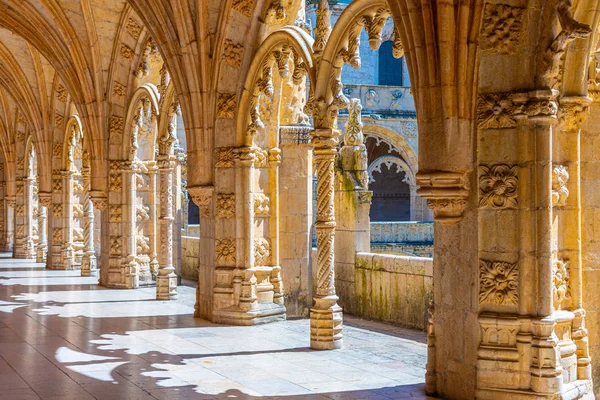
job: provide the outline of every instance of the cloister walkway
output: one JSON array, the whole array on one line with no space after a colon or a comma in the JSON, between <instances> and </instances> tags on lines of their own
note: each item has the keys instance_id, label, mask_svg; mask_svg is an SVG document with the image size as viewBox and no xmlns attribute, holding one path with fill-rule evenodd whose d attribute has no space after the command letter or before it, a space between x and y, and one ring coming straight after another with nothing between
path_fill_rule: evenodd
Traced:
<instances>
[{"instance_id":1,"label":"cloister walkway","mask_svg":"<svg viewBox=\"0 0 600 400\"><path fill-rule=\"evenodd\" d=\"M269 398L296 399L395 399L407 397L425 398L423 387L426 355L425 335L421 332L346 318L345 347L340 350L320 352L309 350L309 320L296 320L251 327L223 326L192 318L195 293L194 287L181 285L177 301L155 301L155 288L131 290L105 289L97 285L96 277L79 277L79 271L53 271L44 269L44 265L10 258L10 254L0 254L0 385L3 389L0 397L7 400L28 399L238 399Z\"/></svg>"}]
</instances>

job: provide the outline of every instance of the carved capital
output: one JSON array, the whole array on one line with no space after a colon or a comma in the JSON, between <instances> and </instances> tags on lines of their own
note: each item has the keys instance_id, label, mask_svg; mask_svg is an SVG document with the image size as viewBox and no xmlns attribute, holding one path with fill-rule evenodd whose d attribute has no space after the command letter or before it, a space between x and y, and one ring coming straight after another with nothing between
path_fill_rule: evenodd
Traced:
<instances>
[{"instance_id":1,"label":"carved capital","mask_svg":"<svg viewBox=\"0 0 600 400\"><path fill-rule=\"evenodd\" d=\"M194 203L198 206L203 217L209 217L210 213L214 191L214 186L196 186L194 187L188 187L187 190L191 196Z\"/></svg>"},{"instance_id":2,"label":"carved capital","mask_svg":"<svg viewBox=\"0 0 600 400\"><path fill-rule=\"evenodd\" d=\"M569 132L577 132L589 114L589 105L593 99L586 97L580 97L574 96L572 97L563 97L561 98L558 112L559 126L562 129Z\"/></svg>"},{"instance_id":3,"label":"carved capital","mask_svg":"<svg viewBox=\"0 0 600 400\"><path fill-rule=\"evenodd\" d=\"M516 106L517 107L515 113L517 118L527 118L532 122L539 122L549 124L556 122L558 111L558 102L557 98L558 94L558 90L536 90L526 93L515 93L512 99Z\"/></svg>"},{"instance_id":4,"label":"carved capital","mask_svg":"<svg viewBox=\"0 0 600 400\"><path fill-rule=\"evenodd\" d=\"M434 213L435 220L444 223L455 223L461 220L466 206L466 200L469 193L466 173L443 171L434 171L430 172L422 173L417 174L417 185L421 187L417 190L417 194L423 198L427 199L427 203Z\"/></svg>"},{"instance_id":5,"label":"carved capital","mask_svg":"<svg viewBox=\"0 0 600 400\"><path fill-rule=\"evenodd\" d=\"M90 199L94 207L94 209L101 211L107 208L108 203L108 199L106 193L102 191L90 191Z\"/></svg>"},{"instance_id":6,"label":"carved capital","mask_svg":"<svg viewBox=\"0 0 600 400\"><path fill-rule=\"evenodd\" d=\"M16 200L15 196L5 196L5 199L7 206L14 209L16 205Z\"/></svg>"}]
</instances>

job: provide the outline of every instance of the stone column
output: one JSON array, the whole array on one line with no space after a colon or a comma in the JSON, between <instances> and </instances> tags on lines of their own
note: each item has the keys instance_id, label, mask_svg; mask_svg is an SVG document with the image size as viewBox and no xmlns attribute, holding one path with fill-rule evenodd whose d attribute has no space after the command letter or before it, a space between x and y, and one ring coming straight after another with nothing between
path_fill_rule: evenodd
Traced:
<instances>
[{"instance_id":1,"label":"stone column","mask_svg":"<svg viewBox=\"0 0 600 400\"><path fill-rule=\"evenodd\" d=\"M336 288L340 298L340 302L345 309L350 312L357 310L354 275L356 258L356 252L370 252L370 208L372 197L372 192L368 190L368 158L362 130L361 113L362 107L359 99L351 99L348 108L349 115L345 128L344 144L341 148L338 157L339 170L336 171L335 201L335 232L337 239L335 249Z\"/></svg>"},{"instance_id":2,"label":"stone column","mask_svg":"<svg viewBox=\"0 0 600 400\"><path fill-rule=\"evenodd\" d=\"M7 210L8 208L6 198L6 182L2 181L0 184L0 205L3 207L0 211L0 252L8 251L8 246L7 239L8 241L7 232ZM1 163L0 167L4 168Z\"/></svg>"},{"instance_id":3,"label":"stone column","mask_svg":"<svg viewBox=\"0 0 600 400\"><path fill-rule=\"evenodd\" d=\"M173 171L175 166L175 162L170 155L158 157L158 165L160 177L160 214L159 218L160 240L159 268L156 280L156 295L158 300L169 300L177 298L177 278L173 264L173 226L174 222L173 209Z\"/></svg>"},{"instance_id":4,"label":"stone column","mask_svg":"<svg viewBox=\"0 0 600 400\"><path fill-rule=\"evenodd\" d=\"M279 190L280 210L280 260L283 274L286 278L283 283L286 295L285 304L288 317L308 317L312 299L311 265L313 212L312 205L313 186L311 132L311 126L285 126L280 128L280 143L283 162L279 168L280 181Z\"/></svg>"},{"instance_id":5,"label":"stone column","mask_svg":"<svg viewBox=\"0 0 600 400\"><path fill-rule=\"evenodd\" d=\"M73 171L62 171L64 193L63 204L58 206L62 208L63 224L63 238L61 253L61 263L62 269L69 270L74 269L73 227Z\"/></svg>"},{"instance_id":6,"label":"stone column","mask_svg":"<svg viewBox=\"0 0 600 400\"><path fill-rule=\"evenodd\" d=\"M317 238L317 254L316 267L313 275L316 285L316 292L314 296L314 304L310 314L311 326L311 349L337 349L342 347L342 309L337 303L338 297L335 290L334 267L334 241L335 229L334 198L334 165L338 142L339 132L331 129L316 129L313 133L313 143L317 181L317 200L316 221L315 225Z\"/></svg>"},{"instance_id":7,"label":"stone column","mask_svg":"<svg viewBox=\"0 0 600 400\"><path fill-rule=\"evenodd\" d=\"M15 182L16 192L14 212L14 225L15 229L14 240L14 246L13 257L22 259L26 258L26 232L25 209L25 182L23 177L17 177Z\"/></svg>"},{"instance_id":8,"label":"stone column","mask_svg":"<svg viewBox=\"0 0 600 400\"><path fill-rule=\"evenodd\" d=\"M39 193L38 216L38 226L39 242L37 247L37 251L36 262L41 263L47 263L47 253L48 249L47 232L48 227L47 220L47 210L51 203L51 193L45 194Z\"/></svg>"},{"instance_id":9,"label":"stone column","mask_svg":"<svg viewBox=\"0 0 600 400\"><path fill-rule=\"evenodd\" d=\"M154 162L149 162L147 167L148 169L148 174L150 182L149 206L150 212L150 218L148 222L150 247L150 268L153 279L157 276L159 266L159 262L157 259L157 235L158 228L156 207L157 185L157 178L158 168Z\"/></svg>"},{"instance_id":10,"label":"stone column","mask_svg":"<svg viewBox=\"0 0 600 400\"><path fill-rule=\"evenodd\" d=\"M120 277L123 285L127 288L137 288L139 285L139 266L136 260L137 248L137 228L136 224L137 212L136 185L136 166L134 162L123 162L122 168L124 195L124 203L120 204L122 214L124 238L123 239L123 257L121 262Z\"/></svg>"},{"instance_id":11,"label":"stone column","mask_svg":"<svg viewBox=\"0 0 600 400\"><path fill-rule=\"evenodd\" d=\"M82 171L84 190L83 218L84 240L84 250L82 258L81 272L81 276L95 276L97 273L97 265L94 247L94 211L90 193L91 187L90 172L89 168L84 168Z\"/></svg>"},{"instance_id":12,"label":"stone column","mask_svg":"<svg viewBox=\"0 0 600 400\"><path fill-rule=\"evenodd\" d=\"M282 278L281 274L280 253L279 196L279 170L282 160L280 148L271 148L268 153L269 167L270 208L270 221L269 226L270 230L271 254L271 264L273 267L270 277L270 282L273 287L273 303L284 306L284 295Z\"/></svg>"},{"instance_id":13,"label":"stone column","mask_svg":"<svg viewBox=\"0 0 600 400\"><path fill-rule=\"evenodd\" d=\"M14 235L14 211L16 203L14 196L9 196L7 195L4 202L5 206L6 242L6 246L4 250L9 252L13 251Z\"/></svg>"},{"instance_id":14,"label":"stone column","mask_svg":"<svg viewBox=\"0 0 600 400\"><path fill-rule=\"evenodd\" d=\"M24 180L24 193L25 197L24 202L24 258L29 259L36 259L35 243L33 236L34 212L34 191L35 177L26 177Z\"/></svg>"}]
</instances>

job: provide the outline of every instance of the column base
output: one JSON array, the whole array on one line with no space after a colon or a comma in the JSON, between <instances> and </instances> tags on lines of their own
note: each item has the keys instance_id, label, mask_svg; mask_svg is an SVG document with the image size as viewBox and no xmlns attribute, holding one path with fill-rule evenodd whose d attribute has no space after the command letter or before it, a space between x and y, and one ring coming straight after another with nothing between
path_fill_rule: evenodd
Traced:
<instances>
[{"instance_id":1,"label":"column base","mask_svg":"<svg viewBox=\"0 0 600 400\"><path fill-rule=\"evenodd\" d=\"M38 245L36 257L36 262L39 263L45 263L47 260L47 247L41 246L43 245Z\"/></svg>"},{"instance_id":2,"label":"column base","mask_svg":"<svg viewBox=\"0 0 600 400\"><path fill-rule=\"evenodd\" d=\"M562 385L562 389L560 393L548 394L536 393L532 391L520 390L486 389L477 389L476 394L476 399L487 400L505 399L514 400L553 399L570 400L590 400L595 399L591 380L579 380Z\"/></svg>"},{"instance_id":3,"label":"column base","mask_svg":"<svg viewBox=\"0 0 600 400\"><path fill-rule=\"evenodd\" d=\"M90 254L85 252L82 258L81 269L81 276L97 276L98 272L95 254L93 252Z\"/></svg>"},{"instance_id":4,"label":"column base","mask_svg":"<svg viewBox=\"0 0 600 400\"><path fill-rule=\"evenodd\" d=\"M338 297L334 295L321 298L315 298L315 304L310 313L310 348L318 350L328 350L339 349L343 347L342 331L343 319L342 309L337 303Z\"/></svg>"},{"instance_id":5,"label":"column base","mask_svg":"<svg viewBox=\"0 0 600 400\"><path fill-rule=\"evenodd\" d=\"M157 300L173 300L177 299L177 276L173 273L163 276L157 276L156 281L156 296Z\"/></svg>"},{"instance_id":6,"label":"column base","mask_svg":"<svg viewBox=\"0 0 600 400\"><path fill-rule=\"evenodd\" d=\"M274 322L286 320L286 309L283 305L272 303L259 303L256 309L248 310L243 310L238 306L234 306L224 309L214 310L212 314L212 322L223 324L228 324L240 326L248 326Z\"/></svg>"}]
</instances>

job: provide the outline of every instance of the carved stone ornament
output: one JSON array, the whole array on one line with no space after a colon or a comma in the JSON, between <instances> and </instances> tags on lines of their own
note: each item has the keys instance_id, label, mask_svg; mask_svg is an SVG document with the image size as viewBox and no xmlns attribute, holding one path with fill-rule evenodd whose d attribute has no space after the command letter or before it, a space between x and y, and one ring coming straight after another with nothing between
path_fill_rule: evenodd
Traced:
<instances>
[{"instance_id":1,"label":"carved stone ornament","mask_svg":"<svg viewBox=\"0 0 600 400\"><path fill-rule=\"evenodd\" d=\"M486 3L484 10L484 14L481 32L481 48L486 51L495 53L508 54L516 52L520 39L524 8L501 4Z\"/></svg>"},{"instance_id":2,"label":"carved stone ornament","mask_svg":"<svg viewBox=\"0 0 600 400\"><path fill-rule=\"evenodd\" d=\"M64 103L67 101L67 97L68 93L66 89L66 88L61 85L58 85L56 88L56 92L58 100L63 103Z\"/></svg>"},{"instance_id":3,"label":"carved stone ornament","mask_svg":"<svg viewBox=\"0 0 600 400\"><path fill-rule=\"evenodd\" d=\"M254 9L254 0L233 0L232 7L235 10L247 17L251 17L253 9Z\"/></svg>"},{"instance_id":4,"label":"carved stone ornament","mask_svg":"<svg viewBox=\"0 0 600 400\"><path fill-rule=\"evenodd\" d=\"M120 255L122 250L122 237L120 236L110 236L109 241L110 256L111 255Z\"/></svg>"},{"instance_id":5,"label":"carved stone ornament","mask_svg":"<svg viewBox=\"0 0 600 400\"><path fill-rule=\"evenodd\" d=\"M499 261L479 260L479 267L480 273L479 300L480 304L511 305L518 305L519 296L518 293L518 264Z\"/></svg>"},{"instance_id":6,"label":"carved stone ornament","mask_svg":"<svg viewBox=\"0 0 600 400\"><path fill-rule=\"evenodd\" d=\"M122 220L122 206L120 205L110 205L109 208L109 221L112 222L121 222Z\"/></svg>"},{"instance_id":7,"label":"carved stone ornament","mask_svg":"<svg viewBox=\"0 0 600 400\"><path fill-rule=\"evenodd\" d=\"M210 212L214 190L214 186L197 186L195 187L188 187L187 190L191 196L194 203L199 207L201 215L204 217L208 217L210 214Z\"/></svg>"},{"instance_id":8,"label":"carved stone ornament","mask_svg":"<svg viewBox=\"0 0 600 400\"><path fill-rule=\"evenodd\" d=\"M115 81L113 85L113 95L117 96L118 97L125 97L126 93L126 87L120 83Z\"/></svg>"},{"instance_id":9,"label":"carved stone ornament","mask_svg":"<svg viewBox=\"0 0 600 400\"><path fill-rule=\"evenodd\" d=\"M569 261L559 259L555 257L553 264L553 295L554 307L558 310L562 308L564 302L569 296Z\"/></svg>"},{"instance_id":10,"label":"carved stone ornament","mask_svg":"<svg viewBox=\"0 0 600 400\"><path fill-rule=\"evenodd\" d=\"M559 126L562 129L569 132L574 132L578 131L589 114L589 102L592 100L588 98L571 98L567 97L565 98L561 98L558 112Z\"/></svg>"},{"instance_id":11,"label":"carved stone ornament","mask_svg":"<svg viewBox=\"0 0 600 400\"><path fill-rule=\"evenodd\" d=\"M234 118L235 114L236 104L236 97L235 93L229 94L231 93L217 93L217 118Z\"/></svg>"},{"instance_id":12,"label":"carved stone ornament","mask_svg":"<svg viewBox=\"0 0 600 400\"><path fill-rule=\"evenodd\" d=\"M518 167L500 164L489 167L483 165L479 167L479 207L488 207L501 209L506 208L516 208L518 204L517 197L518 175Z\"/></svg>"},{"instance_id":13,"label":"carved stone ornament","mask_svg":"<svg viewBox=\"0 0 600 400\"><path fill-rule=\"evenodd\" d=\"M417 174L417 186L421 186L416 193L427 200L427 204L434 214L435 220L442 223L455 223L461 220L466 206L466 200L468 196L468 187L466 174L457 172L441 171L422 173Z\"/></svg>"},{"instance_id":14,"label":"carved stone ornament","mask_svg":"<svg viewBox=\"0 0 600 400\"><path fill-rule=\"evenodd\" d=\"M221 168L226 168L234 166L234 162L236 157L235 152L233 147L219 147L215 149L215 166Z\"/></svg>"},{"instance_id":15,"label":"carved stone ornament","mask_svg":"<svg viewBox=\"0 0 600 400\"><path fill-rule=\"evenodd\" d=\"M566 167L561 165L557 165L553 167L552 176L552 205L561 207L565 206L569 193L567 186L569 175L568 171Z\"/></svg>"},{"instance_id":16,"label":"carved stone ornament","mask_svg":"<svg viewBox=\"0 0 600 400\"><path fill-rule=\"evenodd\" d=\"M109 190L114 191L121 191L122 189L122 174L120 173L110 173L109 176Z\"/></svg>"},{"instance_id":17,"label":"carved stone ornament","mask_svg":"<svg viewBox=\"0 0 600 400\"><path fill-rule=\"evenodd\" d=\"M39 204L45 207L51 207L52 203L52 193L40 193L39 192L38 197Z\"/></svg>"},{"instance_id":18,"label":"carved stone ornament","mask_svg":"<svg viewBox=\"0 0 600 400\"><path fill-rule=\"evenodd\" d=\"M126 29L131 35L134 39L138 40L140 36L143 29L141 25L133 18L129 17L126 24Z\"/></svg>"},{"instance_id":19,"label":"carved stone ornament","mask_svg":"<svg viewBox=\"0 0 600 400\"><path fill-rule=\"evenodd\" d=\"M123 58L127 59L131 59L134 55L134 50L131 49L131 48L124 44L122 44L120 50L120 54Z\"/></svg>"},{"instance_id":20,"label":"carved stone ornament","mask_svg":"<svg viewBox=\"0 0 600 400\"><path fill-rule=\"evenodd\" d=\"M268 217L270 213L270 200L267 195L260 193L256 193L258 194L254 194L254 209L256 217Z\"/></svg>"},{"instance_id":21,"label":"carved stone ornament","mask_svg":"<svg viewBox=\"0 0 600 400\"><path fill-rule=\"evenodd\" d=\"M538 77L538 82L540 86L548 88L557 88L561 80L561 66L563 62L563 57L570 42L578 38L586 38L591 35L592 30L590 26L579 22L574 19L571 12L572 4L572 0L558 0L556 8L559 22L562 29L557 35L546 50L543 57L542 70Z\"/></svg>"},{"instance_id":22,"label":"carved stone ornament","mask_svg":"<svg viewBox=\"0 0 600 400\"><path fill-rule=\"evenodd\" d=\"M238 43L234 43L231 39L226 39L224 44L224 48L222 56L222 60L228 65L238 68L241 66L242 57L243 53L243 45Z\"/></svg>"},{"instance_id":23,"label":"carved stone ornament","mask_svg":"<svg viewBox=\"0 0 600 400\"><path fill-rule=\"evenodd\" d=\"M371 204L372 202L373 192L371 191L359 191L358 194L358 200L359 204Z\"/></svg>"},{"instance_id":24,"label":"carved stone ornament","mask_svg":"<svg viewBox=\"0 0 600 400\"><path fill-rule=\"evenodd\" d=\"M254 251L255 265L264 266L270 264L271 247L269 239L264 238L254 238Z\"/></svg>"},{"instance_id":25,"label":"carved stone ornament","mask_svg":"<svg viewBox=\"0 0 600 400\"><path fill-rule=\"evenodd\" d=\"M216 240L216 261L219 262L231 263L235 262L236 256L236 251L235 240L227 238L220 240Z\"/></svg>"},{"instance_id":26,"label":"carved stone ornament","mask_svg":"<svg viewBox=\"0 0 600 400\"><path fill-rule=\"evenodd\" d=\"M217 193L216 216L218 218L232 218L235 214L235 194L231 193Z\"/></svg>"},{"instance_id":27,"label":"carved stone ornament","mask_svg":"<svg viewBox=\"0 0 600 400\"><path fill-rule=\"evenodd\" d=\"M53 156L60 157L62 153L62 150L63 144L58 142L54 142L56 143L53 143Z\"/></svg>"},{"instance_id":28,"label":"carved stone ornament","mask_svg":"<svg viewBox=\"0 0 600 400\"><path fill-rule=\"evenodd\" d=\"M91 191L90 194L90 199L94 207L94 209L101 211L107 208L108 204L108 200L106 194L103 192L95 191Z\"/></svg>"},{"instance_id":29,"label":"carved stone ornament","mask_svg":"<svg viewBox=\"0 0 600 400\"><path fill-rule=\"evenodd\" d=\"M511 97L511 93L503 92L498 93L492 93L480 94L478 97L477 109L478 127L480 129L494 129L513 128L517 126L515 115L514 116L515 108Z\"/></svg>"}]
</instances>

